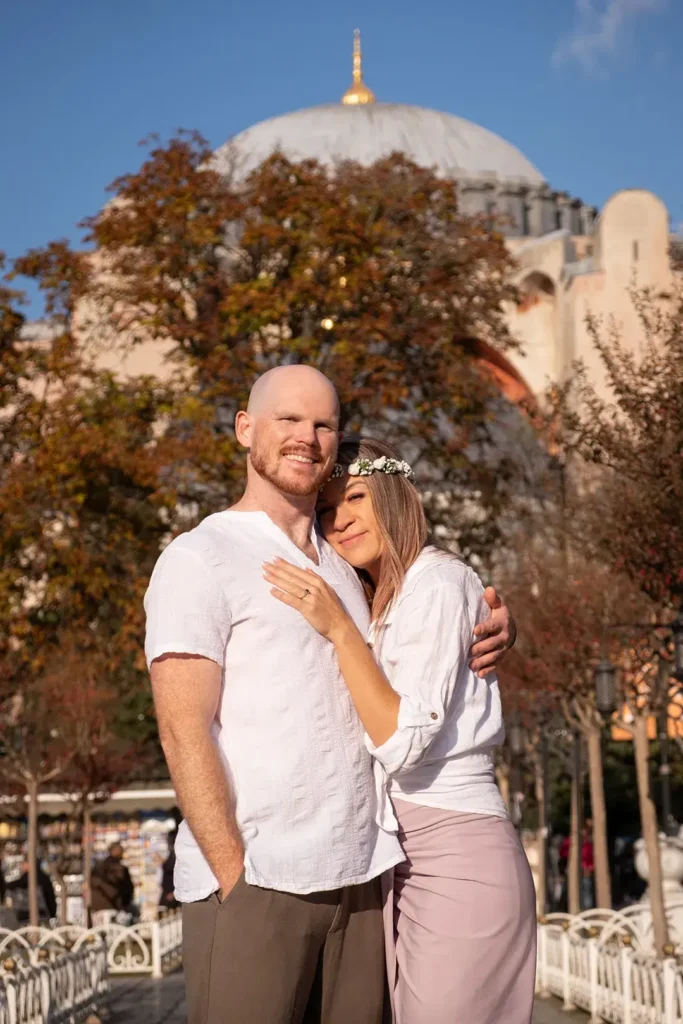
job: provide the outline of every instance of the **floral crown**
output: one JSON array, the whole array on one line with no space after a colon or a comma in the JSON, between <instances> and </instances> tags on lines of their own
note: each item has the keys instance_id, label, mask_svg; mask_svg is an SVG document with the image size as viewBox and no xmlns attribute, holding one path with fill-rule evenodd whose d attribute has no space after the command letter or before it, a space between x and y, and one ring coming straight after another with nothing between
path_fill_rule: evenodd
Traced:
<instances>
[{"instance_id":1,"label":"floral crown","mask_svg":"<svg viewBox=\"0 0 683 1024\"><path fill-rule=\"evenodd\" d=\"M336 479L342 477L346 471L351 477L364 476L369 476L376 472L380 472L389 475L401 475L411 480L414 476L412 468L407 462L384 456L382 456L374 460L363 458L358 458L347 467L337 462L332 472L330 479Z\"/></svg>"}]
</instances>

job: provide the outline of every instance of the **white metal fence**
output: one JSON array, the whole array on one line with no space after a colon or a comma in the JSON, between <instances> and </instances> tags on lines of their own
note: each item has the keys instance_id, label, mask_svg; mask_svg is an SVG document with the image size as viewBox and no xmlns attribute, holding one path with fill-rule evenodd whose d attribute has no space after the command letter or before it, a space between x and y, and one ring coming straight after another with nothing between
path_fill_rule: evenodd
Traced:
<instances>
[{"instance_id":1,"label":"white metal fence","mask_svg":"<svg viewBox=\"0 0 683 1024\"><path fill-rule=\"evenodd\" d=\"M158 920L142 922L132 926L125 926L111 922L97 925L89 929L76 925L66 925L54 929L42 928L0 929L0 963L9 956L19 958L34 966L45 960L52 960L66 951L78 952L93 942L103 943L106 951L106 965L109 975L148 974L155 978L159 978L179 966L182 956L182 916L179 910L162 915Z\"/></svg>"},{"instance_id":2,"label":"white metal fence","mask_svg":"<svg viewBox=\"0 0 683 1024\"><path fill-rule=\"evenodd\" d=\"M540 997L554 995L562 999L565 1010L580 1008L589 1012L592 1024L683 1024L683 965L671 949L671 956L657 958L653 951L651 914L647 905L640 904L621 912L587 911L577 916L551 914L539 924L537 990ZM673 938L677 938L673 909L669 908Z\"/></svg>"},{"instance_id":3,"label":"white metal fence","mask_svg":"<svg viewBox=\"0 0 683 1024\"><path fill-rule=\"evenodd\" d=\"M77 950L38 948L27 956L5 957L0 967L0 1024L79 1024L96 1013L107 1002L108 982L105 945L101 939L95 938Z\"/></svg>"},{"instance_id":4,"label":"white metal fence","mask_svg":"<svg viewBox=\"0 0 683 1024\"><path fill-rule=\"evenodd\" d=\"M79 1024L98 1012L106 1002L110 975L147 974L158 979L180 965L182 955L182 919L179 911L173 911L156 920L128 927L112 923L106 923L87 929L73 924L53 929L28 927L15 930L0 928L0 1024Z\"/></svg>"}]
</instances>

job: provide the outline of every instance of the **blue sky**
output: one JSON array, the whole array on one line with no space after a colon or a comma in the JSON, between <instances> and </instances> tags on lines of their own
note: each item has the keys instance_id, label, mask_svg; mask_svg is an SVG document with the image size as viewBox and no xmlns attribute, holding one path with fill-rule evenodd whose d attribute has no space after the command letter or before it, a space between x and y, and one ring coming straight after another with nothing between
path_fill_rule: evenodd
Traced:
<instances>
[{"instance_id":1,"label":"blue sky","mask_svg":"<svg viewBox=\"0 0 683 1024\"><path fill-rule=\"evenodd\" d=\"M1 0L0 83L3 125L0 167L0 248L13 255L57 237L79 238L75 223L101 206L108 181L140 164L139 140L154 131L166 136L179 127L198 129L216 146L254 122L286 111L337 100L350 82L352 30L362 28L365 78L380 100L413 103L454 113L486 126L516 144L555 186L598 205L620 187L648 187L665 199L675 228L683 223L683 137L680 98L683 94L683 2L679 0L449 0L363 0L332 4L305 0L245 2L206 0Z\"/></svg>"}]
</instances>

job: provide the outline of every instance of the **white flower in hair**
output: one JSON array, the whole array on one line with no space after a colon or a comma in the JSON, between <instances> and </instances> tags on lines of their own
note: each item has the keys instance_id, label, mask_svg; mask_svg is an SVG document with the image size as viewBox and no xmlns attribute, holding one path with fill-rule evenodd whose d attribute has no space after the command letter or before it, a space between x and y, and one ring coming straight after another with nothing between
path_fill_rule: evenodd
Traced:
<instances>
[{"instance_id":1,"label":"white flower in hair","mask_svg":"<svg viewBox=\"0 0 683 1024\"><path fill-rule=\"evenodd\" d=\"M350 464L347 470L350 477L369 476L376 472L381 472L388 475L403 475L410 480L413 476L412 470L408 463L384 456L374 460L360 457ZM338 463L332 474L332 479L343 474L343 469Z\"/></svg>"}]
</instances>

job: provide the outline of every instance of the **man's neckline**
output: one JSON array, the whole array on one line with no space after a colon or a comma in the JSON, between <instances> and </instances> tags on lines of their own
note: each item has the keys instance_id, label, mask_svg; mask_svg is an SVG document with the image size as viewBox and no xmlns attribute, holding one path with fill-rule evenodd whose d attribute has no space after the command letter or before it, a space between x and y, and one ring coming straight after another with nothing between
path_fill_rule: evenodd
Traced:
<instances>
[{"instance_id":1,"label":"man's neckline","mask_svg":"<svg viewBox=\"0 0 683 1024\"><path fill-rule=\"evenodd\" d=\"M323 548L322 539L317 528L315 516L312 521L309 536L315 548L318 558L317 566L315 561L305 554L287 534L270 516L265 510L250 510L226 509L220 514L225 515L256 517L264 521L265 525L278 534L298 556L313 566L319 567L322 562L323 554Z\"/></svg>"}]
</instances>

